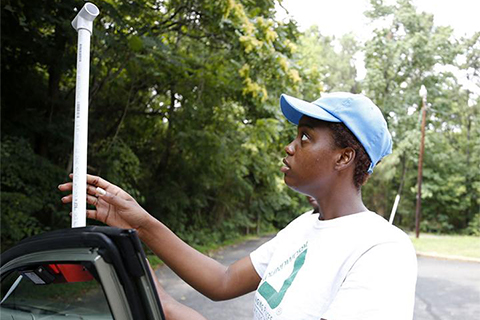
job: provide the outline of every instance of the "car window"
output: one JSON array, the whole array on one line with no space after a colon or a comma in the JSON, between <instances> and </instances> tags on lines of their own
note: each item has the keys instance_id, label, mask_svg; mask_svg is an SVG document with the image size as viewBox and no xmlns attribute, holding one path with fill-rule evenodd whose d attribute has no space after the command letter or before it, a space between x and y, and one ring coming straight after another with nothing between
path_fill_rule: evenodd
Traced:
<instances>
[{"instance_id":1,"label":"car window","mask_svg":"<svg viewBox=\"0 0 480 320\"><path fill-rule=\"evenodd\" d=\"M101 320L113 319L104 291L92 264L85 263L56 263L33 265L14 270L4 277L1 282L1 291L0 314L1 320L6 319L95 319Z\"/></svg>"}]
</instances>

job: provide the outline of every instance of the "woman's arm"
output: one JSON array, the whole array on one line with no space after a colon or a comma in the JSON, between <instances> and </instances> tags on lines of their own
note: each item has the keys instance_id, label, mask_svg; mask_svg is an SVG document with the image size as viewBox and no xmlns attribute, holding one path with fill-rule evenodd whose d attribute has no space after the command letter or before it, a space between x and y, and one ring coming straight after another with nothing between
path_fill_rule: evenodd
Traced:
<instances>
[{"instance_id":1,"label":"woman's arm","mask_svg":"<svg viewBox=\"0 0 480 320\"><path fill-rule=\"evenodd\" d=\"M159 296L164 313L167 320L208 320L200 314L194 310L180 303L171 297L164 289L161 285L152 268L148 261L147 261L152 277L154 280L156 289Z\"/></svg>"},{"instance_id":2,"label":"woman's arm","mask_svg":"<svg viewBox=\"0 0 480 320\"><path fill-rule=\"evenodd\" d=\"M248 256L226 267L209 257L202 254L188 245L178 237L162 223L153 217L138 204L133 197L120 188L97 176L87 175L87 203L95 206L96 210L87 210L87 217L94 219L115 227L136 229L141 239L178 275L197 290L213 300L223 300L233 298L247 293L256 289L261 279L256 272ZM72 191L72 183L66 183L59 186L61 191ZM61 198L64 203L72 202L72 194Z\"/></svg>"},{"instance_id":3,"label":"woman's arm","mask_svg":"<svg viewBox=\"0 0 480 320\"><path fill-rule=\"evenodd\" d=\"M152 219L139 233L140 237L150 248L156 254L179 276L197 290L211 299L216 301L229 299L240 296L255 290L258 286L261 279L255 270L252 264L249 255L226 267L213 259L199 252L186 244L164 225L156 219Z\"/></svg>"}]
</instances>

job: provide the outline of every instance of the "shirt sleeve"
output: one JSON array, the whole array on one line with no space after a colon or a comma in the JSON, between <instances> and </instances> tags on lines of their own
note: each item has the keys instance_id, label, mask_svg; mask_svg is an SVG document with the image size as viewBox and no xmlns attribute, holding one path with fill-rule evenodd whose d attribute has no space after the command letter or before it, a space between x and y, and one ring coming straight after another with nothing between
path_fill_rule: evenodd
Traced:
<instances>
[{"instance_id":1,"label":"shirt sleeve","mask_svg":"<svg viewBox=\"0 0 480 320\"><path fill-rule=\"evenodd\" d=\"M394 242L376 245L361 256L349 272L346 277L336 296L323 318L329 320L378 320L388 319L393 320L411 320L413 316L417 270L416 254L411 243L399 243Z\"/></svg>"},{"instance_id":2,"label":"shirt sleeve","mask_svg":"<svg viewBox=\"0 0 480 320\"><path fill-rule=\"evenodd\" d=\"M279 239L281 236L281 230L275 237L268 241L252 252L250 254L250 258L253 265L258 275L262 278L267 268L273 254L277 246Z\"/></svg>"},{"instance_id":3,"label":"shirt sleeve","mask_svg":"<svg viewBox=\"0 0 480 320\"><path fill-rule=\"evenodd\" d=\"M277 248L281 247L282 239L288 238L288 234L291 234L297 227L303 223L308 223L308 220L313 218L314 219L318 218L318 214L312 216L312 211L308 211L298 217L283 229L277 233L275 237L262 245L254 251L250 253L250 258L255 270L259 276L263 279L264 274L271 260L272 256L275 252Z\"/></svg>"}]
</instances>

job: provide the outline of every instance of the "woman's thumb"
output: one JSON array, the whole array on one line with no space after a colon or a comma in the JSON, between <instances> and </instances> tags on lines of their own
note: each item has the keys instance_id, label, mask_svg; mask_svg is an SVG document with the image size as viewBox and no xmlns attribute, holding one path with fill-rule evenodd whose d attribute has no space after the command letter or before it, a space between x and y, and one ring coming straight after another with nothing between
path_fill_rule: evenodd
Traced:
<instances>
[{"instance_id":1,"label":"woman's thumb","mask_svg":"<svg viewBox=\"0 0 480 320\"><path fill-rule=\"evenodd\" d=\"M108 203L114 206L119 207L124 207L123 202L122 204L122 199L114 195L99 187L96 188L97 193L97 197L101 198L102 199Z\"/></svg>"}]
</instances>

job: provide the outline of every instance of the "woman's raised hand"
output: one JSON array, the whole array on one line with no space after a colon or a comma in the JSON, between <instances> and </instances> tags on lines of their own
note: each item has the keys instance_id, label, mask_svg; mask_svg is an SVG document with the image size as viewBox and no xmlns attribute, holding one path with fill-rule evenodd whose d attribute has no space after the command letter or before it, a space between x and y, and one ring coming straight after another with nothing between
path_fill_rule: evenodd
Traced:
<instances>
[{"instance_id":1,"label":"woman's raised hand","mask_svg":"<svg viewBox=\"0 0 480 320\"><path fill-rule=\"evenodd\" d=\"M138 204L135 199L122 189L115 185L97 176L87 175L87 203L95 206L96 210L87 210L87 218L94 219L100 221L111 226L122 228L133 228L138 230L146 227L149 222L153 217ZM59 190L64 191L72 191L73 185L72 181L58 186ZM72 203L72 193L62 198L62 203Z\"/></svg>"}]
</instances>

